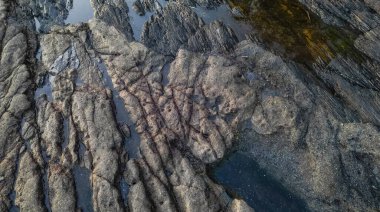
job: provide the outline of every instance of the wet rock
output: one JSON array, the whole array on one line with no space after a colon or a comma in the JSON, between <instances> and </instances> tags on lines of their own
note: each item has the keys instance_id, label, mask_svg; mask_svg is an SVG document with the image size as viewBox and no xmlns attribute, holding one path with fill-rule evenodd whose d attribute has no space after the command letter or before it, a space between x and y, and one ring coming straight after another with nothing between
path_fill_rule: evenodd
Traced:
<instances>
[{"instance_id":1,"label":"wet rock","mask_svg":"<svg viewBox=\"0 0 380 212\"><path fill-rule=\"evenodd\" d=\"M140 0L136 0L133 4L133 10L135 10L140 16L144 16L145 14L145 8L142 4Z\"/></svg>"},{"instance_id":2,"label":"wet rock","mask_svg":"<svg viewBox=\"0 0 380 212\"><path fill-rule=\"evenodd\" d=\"M134 8L133 9L141 15L144 15L146 11L147 12L162 12L163 7L159 1L157 0L138 0L133 3Z\"/></svg>"},{"instance_id":3,"label":"wet rock","mask_svg":"<svg viewBox=\"0 0 380 212\"><path fill-rule=\"evenodd\" d=\"M378 1L374 0L364 0L364 1L367 5L373 9L379 14L380 14L380 3Z\"/></svg>"},{"instance_id":4,"label":"wet rock","mask_svg":"<svg viewBox=\"0 0 380 212\"><path fill-rule=\"evenodd\" d=\"M230 206L228 210L228 211L239 212L254 212L254 210L250 207L243 201L238 199L236 199L232 201Z\"/></svg>"},{"instance_id":5,"label":"wet rock","mask_svg":"<svg viewBox=\"0 0 380 212\"><path fill-rule=\"evenodd\" d=\"M169 2L163 11L161 15L154 15L151 19L147 21L144 27L141 38L141 42L148 47L149 47L166 55L175 55L180 46L186 43L190 36L194 34L200 28L205 24L190 8L175 2Z\"/></svg>"},{"instance_id":6,"label":"wet rock","mask_svg":"<svg viewBox=\"0 0 380 212\"><path fill-rule=\"evenodd\" d=\"M197 31L193 36L189 38L186 49L197 52L206 52L210 51L217 52L227 52L231 51L238 42L238 40L235 34L230 27L226 27L222 22L216 21L206 25Z\"/></svg>"},{"instance_id":7,"label":"wet rock","mask_svg":"<svg viewBox=\"0 0 380 212\"><path fill-rule=\"evenodd\" d=\"M219 0L212 1L214 0L176 0L174 1L187 6L194 7L199 6L207 8L214 8L222 4L224 2Z\"/></svg>"},{"instance_id":8,"label":"wet rock","mask_svg":"<svg viewBox=\"0 0 380 212\"><path fill-rule=\"evenodd\" d=\"M233 7L231 10L231 11L233 15L234 16L238 18L244 18L245 17L242 11L237 7Z\"/></svg>"},{"instance_id":9,"label":"wet rock","mask_svg":"<svg viewBox=\"0 0 380 212\"><path fill-rule=\"evenodd\" d=\"M252 131L241 136L244 143L244 149L248 148L248 154L258 161L261 167L265 167L279 180L285 180L284 184L305 199L310 209L323 208L327 210L362 210L370 210L378 207L375 196L372 196L365 192L358 192L355 197L350 195L351 191L357 189L354 184L345 180L348 175L354 176L353 172L346 173L347 168L351 170L363 166L360 159L346 156L350 162L345 165L336 161L341 161L340 156L345 151L336 138L338 132L342 132L340 126L347 122L356 122L357 118L350 110L340 109L345 107L331 97L319 89L315 89L313 85L304 83L298 76L296 67L286 65L281 60L253 45L242 41L234 52L246 56L240 61L251 63L253 72L255 76L253 81L258 87L256 79L267 80L266 84L261 86L260 104L256 106L252 119ZM372 117L371 122L375 121L377 104L369 103L367 111L367 117ZM366 156L364 160L370 164L364 173L372 173L372 165L378 163ZM349 88L359 89L346 82L345 86L339 85L340 93ZM354 92L367 102L374 97L365 97L358 92ZM350 101L349 105L353 106L361 101L357 99ZM320 196L328 200L328 204L318 201ZM361 199L360 195L367 195L363 198L371 201L364 203ZM345 98L354 98L351 91ZM373 185L377 188L377 184L366 183L366 186ZM376 96L378 92L373 91L372 95ZM357 175L352 179L359 179ZM336 75L333 79L339 79ZM354 106L358 108L363 106Z\"/></svg>"},{"instance_id":10,"label":"wet rock","mask_svg":"<svg viewBox=\"0 0 380 212\"><path fill-rule=\"evenodd\" d=\"M372 207L379 207L376 203L379 199L379 173L374 172L376 164L380 164L378 151L380 148L376 141L380 139L380 132L378 128L370 124L359 124L350 123L340 125L340 131L338 135L339 142L342 146L341 152L342 154L342 163L345 168L345 174L347 177L347 182L349 189L358 191L352 195L357 195L375 204Z\"/></svg>"},{"instance_id":11,"label":"wet rock","mask_svg":"<svg viewBox=\"0 0 380 212\"><path fill-rule=\"evenodd\" d=\"M331 86L339 97L343 100L360 116L362 120L372 122L378 124L380 116L378 112L379 108L378 100L379 96L377 82L379 79L375 71L380 67L377 63L366 65L365 64L359 65L351 60L347 59L338 58L332 61L326 68L319 70L320 76L328 86Z\"/></svg>"},{"instance_id":12,"label":"wet rock","mask_svg":"<svg viewBox=\"0 0 380 212\"><path fill-rule=\"evenodd\" d=\"M372 1L367 1L353 2L345 0L343 1L319 0L314 1L312 0L300 0L304 5L317 14L326 22L330 24L339 25L343 25L346 23L363 32L366 32L378 26L380 22L380 15L377 13L373 13L372 7L375 5Z\"/></svg>"},{"instance_id":13,"label":"wet rock","mask_svg":"<svg viewBox=\"0 0 380 212\"><path fill-rule=\"evenodd\" d=\"M129 126L125 123L119 123L119 125L121 129L121 131L124 137L129 138L131 137L131 131Z\"/></svg>"},{"instance_id":14,"label":"wet rock","mask_svg":"<svg viewBox=\"0 0 380 212\"><path fill-rule=\"evenodd\" d=\"M165 7L161 15L156 15L144 25L144 29L142 35L142 43L166 55L174 55L180 47L193 51L200 52L206 52L210 51L219 52L226 52L231 51L238 40L235 34L230 27L228 27L219 21L215 21L205 26L203 20L198 17L190 8L180 4L172 2ZM165 39L160 39L157 37L162 37Z\"/></svg>"},{"instance_id":15,"label":"wet rock","mask_svg":"<svg viewBox=\"0 0 380 212\"><path fill-rule=\"evenodd\" d=\"M380 62L380 27L378 27L367 32L363 35L358 38L355 42L355 47L366 54L367 55L378 62Z\"/></svg>"},{"instance_id":16,"label":"wet rock","mask_svg":"<svg viewBox=\"0 0 380 212\"><path fill-rule=\"evenodd\" d=\"M48 32L52 26L57 25L64 25L65 21L69 14L69 12L73 6L73 1L58 0L58 1L47 0L47 1L43 0L31 1L19 0L20 7L26 10L31 10L29 12L33 14L36 18L40 25L39 30L43 32Z\"/></svg>"},{"instance_id":17,"label":"wet rock","mask_svg":"<svg viewBox=\"0 0 380 212\"><path fill-rule=\"evenodd\" d=\"M123 0L119 0L108 2L110 1L103 0L97 1L99 0L91 0L93 6L95 11L95 16L96 18L101 20L111 26L113 26L122 32L129 40L133 40L133 34L131 26L129 22L128 12L128 8L127 3Z\"/></svg>"}]
</instances>

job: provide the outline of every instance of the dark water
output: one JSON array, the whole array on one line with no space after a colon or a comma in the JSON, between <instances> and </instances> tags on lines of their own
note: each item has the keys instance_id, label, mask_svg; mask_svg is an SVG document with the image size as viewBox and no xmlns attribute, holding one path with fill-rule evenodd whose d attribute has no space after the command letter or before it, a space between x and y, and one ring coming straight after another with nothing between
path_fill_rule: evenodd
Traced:
<instances>
[{"instance_id":1,"label":"dark water","mask_svg":"<svg viewBox=\"0 0 380 212\"><path fill-rule=\"evenodd\" d=\"M233 153L214 168L211 172L211 177L218 183L224 186L229 193L236 198L244 199L246 202L258 212L263 211L277 211L286 212L307 211L305 203L283 187L279 182L274 179L262 169L259 166L256 162L241 152Z\"/></svg>"},{"instance_id":2,"label":"dark water","mask_svg":"<svg viewBox=\"0 0 380 212\"><path fill-rule=\"evenodd\" d=\"M52 212L49 198L49 188L48 175L48 171L49 170L45 169L45 173L43 173L42 181L43 187L44 199L44 203L46 208L48 212Z\"/></svg>"},{"instance_id":3,"label":"dark water","mask_svg":"<svg viewBox=\"0 0 380 212\"><path fill-rule=\"evenodd\" d=\"M286 0L229 0L230 7L235 7L240 9L246 17L240 19L252 25L254 37L259 40L278 54L285 58L291 59L301 63L314 63L316 59L320 59L324 62L328 63L339 55L349 57L361 61L364 56L354 46L354 42L358 35L358 33L348 28L339 28L326 24L316 15L309 10L298 1Z\"/></svg>"},{"instance_id":4,"label":"dark water","mask_svg":"<svg viewBox=\"0 0 380 212\"><path fill-rule=\"evenodd\" d=\"M86 168L78 166L73 167L73 173L74 177L76 190L77 200L77 207L83 211L86 212L91 212L93 211L92 200L92 188L90 180L91 172L91 171Z\"/></svg>"},{"instance_id":5,"label":"dark water","mask_svg":"<svg viewBox=\"0 0 380 212\"><path fill-rule=\"evenodd\" d=\"M129 186L125 179L123 178L125 177L122 177L119 183L119 187L121 195L122 200L125 207L127 207L128 203L128 198Z\"/></svg>"},{"instance_id":6,"label":"dark water","mask_svg":"<svg viewBox=\"0 0 380 212\"><path fill-rule=\"evenodd\" d=\"M11 199L12 204L11 209L10 207L9 212L18 212L21 210L15 205L16 193L17 192L13 191L9 194L10 201Z\"/></svg>"}]
</instances>

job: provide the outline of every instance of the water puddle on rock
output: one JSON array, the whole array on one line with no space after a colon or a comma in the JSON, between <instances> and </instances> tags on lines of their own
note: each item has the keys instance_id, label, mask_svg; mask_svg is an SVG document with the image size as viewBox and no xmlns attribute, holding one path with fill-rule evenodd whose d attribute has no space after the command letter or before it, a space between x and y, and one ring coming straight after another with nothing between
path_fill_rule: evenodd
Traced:
<instances>
[{"instance_id":1,"label":"water puddle on rock","mask_svg":"<svg viewBox=\"0 0 380 212\"><path fill-rule=\"evenodd\" d=\"M284 188L279 182L275 180L264 171L259 166L256 162L241 152L234 152L214 168L210 172L212 178L218 183L224 186L229 193L234 197L243 199L258 212L263 211L282 211L286 212L307 211L306 204Z\"/></svg>"},{"instance_id":2,"label":"water puddle on rock","mask_svg":"<svg viewBox=\"0 0 380 212\"><path fill-rule=\"evenodd\" d=\"M198 16L202 18L205 22L207 24L218 20L222 22L227 26L228 26L233 29L239 40L243 40L247 37L245 36L248 35L252 32L252 27L248 24L243 21L240 21L235 18L231 11L230 7L227 5L221 5L221 6L214 8L209 9L201 7L194 7L192 8L194 12L196 12Z\"/></svg>"},{"instance_id":3,"label":"water puddle on rock","mask_svg":"<svg viewBox=\"0 0 380 212\"><path fill-rule=\"evenodd\" d=\"M46 169L42 179L44 195L44 203L46 208L48 212L49 212L53 211L51 209L49 197L49 187L48 176L47 171L48 173L47 169Z\"/></svg>"},{"instance_id":4,"label":"water puddle on rock","mask_svg":"<svg viewBox=\"0 0 380 212\"><path fill-rule=\"evenodd\" d=\"M129 21L133 31L133 35L135 39L135 40L140 41L140 39L144 23L155 13L146 11L144 15L142 16L139 15L133 8L133 2L134 4L135 0L125 0L126 4L127 3L129 10L129 14L128 12L129 17Z\"/></svg>"},{"instance_id":5,"label":"water puddle on rock","mask_svg":"<svg viewBox=\"0 0 380 212\"><path fill-rule=\"evenodd\" d=\"M66 24L71 24L75 23L86 22L92 18L94 14L94 11L91 5L90 0L74 0L72 9L69 12L69 14L66 20L65 21Z\"/></svg>"},{"instance_id":6,"label":"water puddle on rock","mask_svg":"<svg viewBox=\"0 0 380 212\"><path fill-rule=\"evenodd\" d=\"M51 82L53 82L54 78L54 77L48 74L43 77L43 81L40 86L36 89L34 97L35 101L37 102L37 101L41 96L45 95L48 101L51 102L53 101L52 86Z\"/></svg>"},{"instance_id":7,"label":"water puddle on rock","mask_svg":"<svg viewBox=\"0 0 380 212\"><path fill-rule=\"evenodd\" d=\"M37 18L36 17L34 18L36 31L39 32L41 27L41 24Z\"/></svg>"},{"instance_id":8,"label":"water puddle on rock","mask_svg":"<svg viewBox=\"0 0 380 212\"><path fill-rule=\"evenodd\" d=\"M63 137L62 150L63 151L65 150L69 143L70 130L70 126L69 119L65 117L63 117Z\"/></svg>"},{"instance_id":9,"label":"water puddle on rock","mask_svg":"<svg viewBox=\"0 0 380 212\"><path fill-rule=\"evenodd\" d=\"M21 210L15 205L16 193L17 192L13 191L9 194L9 199L11 200L12 204L11 209L10 207L9 212L18 212Z\"/></svg>"},{"instance_id":10,"label":"water puddle on rock","mask_svg":"<svg viewBox=\"0 0 380 212\"><path fill-rule=\"evenodd\" d=\"M133 35L135 39L135 40L140 41L143 28L145 22L149 20L151 16L155 14L155 12L147 11L146 10L144 15L140 15L133 9L133 5L136 0L125 0L126 4L127 3L129 10L129 14L128 12L129 17L129 21L133 31ZM158 0L154 3L156 3L158 7L164 8L166 6L167 2L168 1L162 0Z\"/></svg>"},{"instance_id":11,"label":"water puddle on rock","mask_svg":"<svg viewBox=\"0 0 380 212\"><path fill-rule=\"evenodd\" d=\"M121 178L120 182L119 183L119 187L124 206L127 207L128 203L128 199L127 195L129 192L129 186L124 178Z\"/></svg>"},{"instance_id":12,"label":"water puddle on rock","mask_svg":"<svg viewBox=\"0 0 380 212\"><path fill-rule=\"evenodd\" d=\"M169 83L169 75L170 71L171 63L168 63L164 65L162 69L162 83L165 88Z\"/></svg>"},{"instance_id":13,"label":"water puddle on rock","mask_svg":"<svg viewBox=\"0 0 380 212\"><path fill-rule=\"evenodd\" d=\"M81 210L79 211L91 212L95 210L93 210L92 201L92 188L90 180L91 175L91 171L86 168L78 166L75 166L72 170L75 182L77 201L77 207Z\"/></svg>"},{"instance_id":14,"label":"water puddle on rock","mask_svg":"<svg viewBox=\"0 0 380 212\"><path fill-rule=\"evenodd\" d=\"M37 32L49 32L50 28L55 25L75 24L77 23L86 22L91 19L94 15L94 11L90 3L90 0L40 0L35 3L37 4L30 8L35 16L35 23Z\"/></svg>"}]
</instances>

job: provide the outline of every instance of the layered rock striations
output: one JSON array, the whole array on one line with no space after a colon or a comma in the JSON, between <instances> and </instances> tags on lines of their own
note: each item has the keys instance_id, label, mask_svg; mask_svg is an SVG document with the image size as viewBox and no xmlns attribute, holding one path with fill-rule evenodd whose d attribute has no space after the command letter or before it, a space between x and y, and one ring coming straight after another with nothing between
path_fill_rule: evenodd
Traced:
<instances>
[{"instance_id":1,"label":"layered rock striations","mask_svg":"<svg viewBox=\"0 0 380 212\"><path fill-rule=\"evenodd\" d=\"M362 32L354 44L366 56L363 64L341 55L324 66L316 62L311 70L274 54L253 39L239 40L232 29L219 20L206 24L189 5L195 4L210 8L221 3L212 1L172 2L162 5L157 2L144 1L139 3L143 11L156 11L144 25L140 42L134 40L127 4L123 1L91 0L95 17L86 23L66 25L62 22L72 1L63 1L62 5L52 1L43 6L37 1L28 2L0 0L0 63L0 211L253 211L252 207L210 178L208 169L226 157L232 150L241 148L265 170L306 203L308 210L376 211L380 209L380 152L378 62L378 5L373 1L366 1L347 6L351 10L345 13L334 12L343 5L327 1L301 1L328 22L335 24L348 23ZM35 18L44 20L41 32L36 31ZM362 22L351 17L360 12Z\"/></svg>"}]
</instances>

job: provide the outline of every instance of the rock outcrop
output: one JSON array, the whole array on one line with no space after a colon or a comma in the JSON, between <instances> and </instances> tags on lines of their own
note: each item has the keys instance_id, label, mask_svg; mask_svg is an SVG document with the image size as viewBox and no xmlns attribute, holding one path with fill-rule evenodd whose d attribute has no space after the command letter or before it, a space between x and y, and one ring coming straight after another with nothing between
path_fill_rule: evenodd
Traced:
<instances>
[{"instance_id":1,"label":"rock outcrop","mask_svg":"<svg viewBox=\"0 0 380 212\"><path fill-rule=\"evenodd\" d=\"M362 33L354 43L364 62L339 55L326 64L318 62L308 67L283 59L268 50L254 39L239 40L232 29L220 21L205 23L190 6L214 7L222 3L218 1L175 1L162 5L155 1L139 1L135 3L142 12L155 12L144 25L141 42L134 41L126 1L91 0L95 17L86 23L65 25L64 20L73 1L48 1L43 5L38 1L0 1L0 211L157 211L253 211L254 206L233 195L210 177L209 169L233 150L243 151L290 191L306 203L305 210L360 211L376 211L380 209L380 142L379 49L379 8L375 0L345 4L332 1L301 1L328 22L334 24L348 23ZM39 33L35 26L35 17L43 25Z\"/></svg>"}]
</instances>

